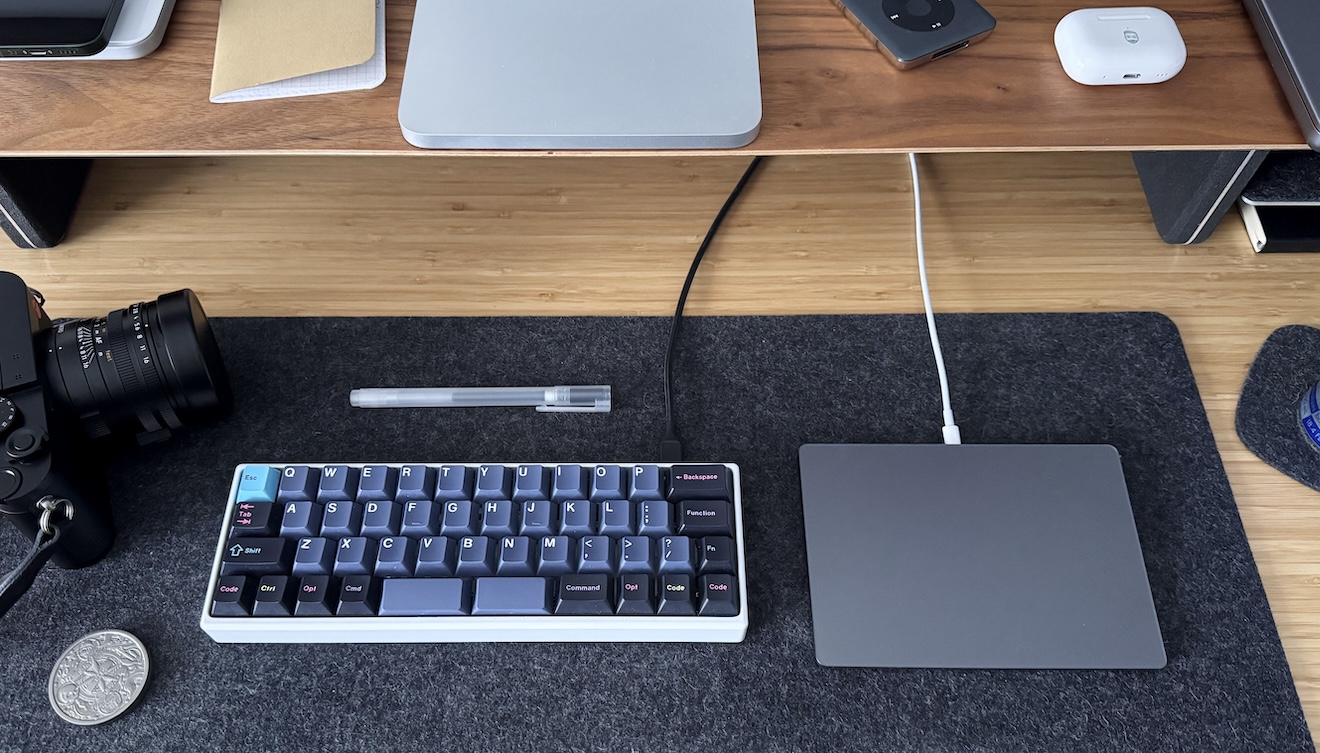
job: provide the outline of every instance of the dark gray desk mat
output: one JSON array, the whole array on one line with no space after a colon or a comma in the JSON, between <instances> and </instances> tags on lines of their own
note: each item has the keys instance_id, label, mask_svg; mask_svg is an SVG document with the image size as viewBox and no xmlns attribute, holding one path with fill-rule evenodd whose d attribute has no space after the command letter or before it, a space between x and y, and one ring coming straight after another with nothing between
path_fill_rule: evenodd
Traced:
<instances>
[{"instance_id":1,"label":"dark gray desk mat","mask_svg":"<svg viewBox=\"0 0 1320 753\"><path fill-rule=\"evenodd\" d=\"M963 434L968 442L1104 442L1120 449L1169 656L1169 668L1154 672L972 671L827 669L814 664L796 456L801 442L934 442L939 436L938 389L921 316L710 318L687 322L676 367L679 417L691 458L735 461L743 468L752 628L738 645L215 645L196 627L232 468L244 460L641 460L655 457L662 417L660 372L667 321L656 319L235 319L215 323L240 402L231 419L168 444L114 459L111 480L121 531L107 560L80 572L50 571L0 625L0 750L70 750L711 751L1313 751L1271 616L1177 331L1159 314L941 316L940 320ZM128 629L144 639L154 658L152 682L134 711L102 727L78 728L60 722L46 704L46 677L59 652L81 634L107 626ZM518 409L371 411L349 409L346 393L359 385L611 383L617 408L604 415L546 415ZM23 545L15 534L0 535L0 561L13 562Z\"/></svg>"},{"instance_id":2,"label":"dark gray desk mat","mask_svg":"<svg viewBox=\"0 0 1320 753\"><path fill-rule=\"evenodd\" d=\"M1264 461L1296 480L1314 489L1320 490L1320 455L1303 434L1299 422L1299 407L1304 393L1320 379L1320 329L1302 325L1290 325L1275 330L1261 347L1244 381L1235 416L1236 430L1245 446Z\"/></svg>"}]
</instances>

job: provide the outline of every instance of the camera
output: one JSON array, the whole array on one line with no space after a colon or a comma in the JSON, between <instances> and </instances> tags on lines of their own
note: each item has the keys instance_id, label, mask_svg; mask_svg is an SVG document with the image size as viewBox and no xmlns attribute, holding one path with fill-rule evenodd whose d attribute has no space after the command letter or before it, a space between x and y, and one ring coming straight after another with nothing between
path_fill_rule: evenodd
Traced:
<instances>
[{"instance_id":1,"label":"camera","mask_svg":"<svg viewBox=\"0 0 1320 753\"><path fill-rule=\"evenodd\" d=\"M99 444L119 439L148 444L166 439L187 425L219 417L232 407L232 396L217 344L197 297L187 288L95 318L52 322L43 309L44 299L13 273L0 273L0 513L30 538L37 538L41 514L55 500L67 500L73 509L50 558L63 568L80 568L102 559L113 542L115 532Z\"/></svg>"}]
</instances>

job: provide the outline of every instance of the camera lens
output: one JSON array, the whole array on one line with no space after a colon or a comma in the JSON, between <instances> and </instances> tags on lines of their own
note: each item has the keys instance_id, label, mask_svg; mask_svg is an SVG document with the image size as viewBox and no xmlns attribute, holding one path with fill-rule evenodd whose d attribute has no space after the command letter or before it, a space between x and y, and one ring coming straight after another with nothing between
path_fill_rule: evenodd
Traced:
<instances>
[{"instance_id":1,"label":"camera lens","mask_svg":"<svg viewBox=\"0 0 1320 753\"><path fill-rule=\"evenodd\" d=\"M207 419L228 411L233 401L220 353L204 311L193 291L185 289L163 295L153 302L138 303L100 318L61 322L42 333L46 354L46 374L54 395L78 416L89 438L133 435L143 444L166 439L188 423Z\"/></svg>"}]
</instances>

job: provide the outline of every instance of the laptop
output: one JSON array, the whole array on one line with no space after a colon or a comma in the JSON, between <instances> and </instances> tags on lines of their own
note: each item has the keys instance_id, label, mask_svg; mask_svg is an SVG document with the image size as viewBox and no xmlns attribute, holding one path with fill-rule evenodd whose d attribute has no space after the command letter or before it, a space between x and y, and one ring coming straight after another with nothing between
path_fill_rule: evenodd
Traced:
<instances>
[{"instance_id":1,"label":"laptop","mask_svg":"<svg viewBox=\"0 0 1320 753\"><path fill-rule=\"evenodd\" d=\"M679 149L734 148L751 143L759 129L762 111L753 0L417 0L399 108L399 122L407 142L427 149Z\"/></svg>"},{"instance_id":2,"label":"laptop","mask_svg":"<svg viewBox=\"0 0 1320 753\"><path fill-rule=\"evenodd\" d=\"M1314 150L1320 151L1320 4L1313 0L1245 0L1244 5L1261 39L1263 46L1306 140Z\"/></svg>"}]
</instances>

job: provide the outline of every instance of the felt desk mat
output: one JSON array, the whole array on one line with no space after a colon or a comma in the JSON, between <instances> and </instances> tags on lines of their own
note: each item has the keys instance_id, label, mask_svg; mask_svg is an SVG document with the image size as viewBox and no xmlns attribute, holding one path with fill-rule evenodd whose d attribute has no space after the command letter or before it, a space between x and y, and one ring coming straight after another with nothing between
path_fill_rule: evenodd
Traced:
<instances>
[{"instance_id":1,"label":"felt desk mat","mask_svg":"<svg viewBox=\"0 0 1320 753\"><path fill-rule=\"evenodd\" d=\"M1244 445L1264 461L1296 480L1314 489L1320 490L1320 454L1304 434L1300 424L1299 410L1303 396L1320 378L1320 329L1302 325L1290 325L1275 330L1265 341L1253 362L1245 379L1235 415L1235 428Z\"/></svg>"},{"instance_id":2,"label":"felt desk mat","mask_svg":"<svg viewBox=\"0 0 1320 753\"><path fill-rule=\"evenodd\" d=\"M703 751L1313 751L1313 745L1177 329L1161 314L1072 315L941 315L939 321L960 422L966 442L1111 443L1120 450L1170 663L1160 671L954 671L824 668L814 662L797 459L802 442L938 442L939 389L921 316L701 318L684 321L676 364L676 411L689 459L732 461L742 466L751 628L742 644L215 645L197 626L233 467L242 461L646 461L656 459L663 416L661 374L668 320L651 318L235 319L214 322L238 400L233 416L164 444L115 456L108 465L120 538L105 561L74 573L50 568L0 626L0 750L60 750ZM151 681L135 709L103 726L79 729L57 719L46 701L47 674L63 648L86 632L112 627L135 632L152 652ZM612 384L615 410L607 414L540 414L527 409L360 410L348 407L349 389L367 386L588 384ZM25 544L12 532L0 537L2 562L15 562Z\"/></svg>"}]
</instances>

